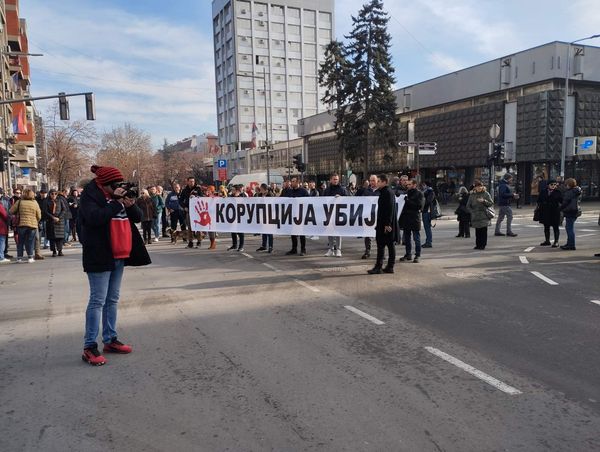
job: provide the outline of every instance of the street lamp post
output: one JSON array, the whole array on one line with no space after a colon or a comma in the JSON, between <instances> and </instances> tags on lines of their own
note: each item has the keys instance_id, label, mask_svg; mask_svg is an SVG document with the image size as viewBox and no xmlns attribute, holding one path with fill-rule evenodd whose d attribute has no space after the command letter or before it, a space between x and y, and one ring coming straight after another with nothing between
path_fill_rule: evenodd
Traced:
<instances>
[{"instance_id":1,"label":"street lamp post","mask_svg":"<svg viewBox=\"0 0 600 452\"><path fill-rule=\"evenodd\" d=\"M564 106L563 129L561 156L561 162L560 175L564 180L565 172L566 148L567 146L567 131L568 109L569 88L570 70L570 53L571 45L587 40L599 38L600 34L596 34L591 36L573 41L569 43L568 42L566 63L565 86L564 96L565 102Z\"/></svg>"},{"instance_id":2,"label":"street lamp post","mask_svg":"<svg viewBox=\"0 0 600 452\"><path fill-rule=\"evenodd\" d=\"M267 161L266 163L267 175L267 184L270 185L270 156L269 152L268 129L268 124L267 101L266 74L266 69L267 68L263 67L263 76L252 75L244 74L236 74L237 76L255 78L263 80L264 101L265 119L265 145ZM269 98L271 93L271 87L269 83Z\"/></svg>"}]
</instances>

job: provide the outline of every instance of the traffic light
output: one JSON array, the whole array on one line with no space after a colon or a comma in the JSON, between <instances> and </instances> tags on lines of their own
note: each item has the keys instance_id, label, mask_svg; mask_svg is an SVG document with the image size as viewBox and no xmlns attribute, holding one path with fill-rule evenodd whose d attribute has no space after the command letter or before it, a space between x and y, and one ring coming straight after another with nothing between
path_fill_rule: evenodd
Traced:
<instances>
[{"instance_id":1,"label":"traffic light","mask_svg":"<svg viewBox=\"0 0 600 452\"><path fill-rule=\"evenodd\" d=\"M95 110L95 100L94 95L93 93L92 93L85 94L85 96L86 116L87 120L94 120L96 119Z\"/></svg>"},{"instance_id":2,"label":"traffic light","mask_svg":"<svg viewBox=\"0 0 600 452\"><path fill-rule=\"evenodd\" d=\"M494 160L498 163L502 163L505 159L505 147L503 143L495 143L494 145L493 156Z\"/></svg>"},{"instance_id":3,"label":"traffic light","mask_svg":"<svg viewBox=\"0 0 600 452\"><path fill-rule=\"evenodd\" d=\"M296 169L301 172L303 172L305 164L304 166L302 159L302 154L297 154L293 156L293 164Z\"/></svg>"},{"instance_id":4,"label":"traffic light","mask_svg":"<svg viewBox=\"0 0 600 452\"><path fill-rule=\"evenodd\" d=\"M60 119L63 120L69 120L70 117L69 112L69 105L67 97L66 97L64 92L60 92L62 93L59 93L59 109ZM87 106L87 95L86 97L86 108Z\"/></svg>"}]
</instances>

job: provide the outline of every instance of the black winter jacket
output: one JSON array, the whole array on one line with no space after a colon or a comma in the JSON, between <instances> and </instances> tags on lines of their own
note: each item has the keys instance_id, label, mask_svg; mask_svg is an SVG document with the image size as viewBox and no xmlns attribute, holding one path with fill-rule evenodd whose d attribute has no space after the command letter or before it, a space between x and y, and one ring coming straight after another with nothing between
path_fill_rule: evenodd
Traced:
<instances>
[{"instance_id":1,"label":"black winter jacket","mask_svg":"<svg viewBox=\"0 0 600 452\"><path fill-rule=\"evenodd\" d=\"M97 185L94 179L84 187L80 200L80 207L78 221L80 227L80 240L83 250L82 257L84 272L102 272L115 270L115 261L112 252L110 233L110 221L123 208L119 202L107 202L103 192ZM125 259L125 266L138 266L149 265L151 261L139 232L134 223L141 221L141 211L135 204L126 210L132 233L132 248L129 259Z\"/></svg>"},{"instance_id":2,"label":"black winter jacket","mask_svg":"<svg viewBox=\"0 0 600 452\"><path fill-rule=\"evenodd\" d=\"M539 222L548 226L558 226L560 223L560 209L563 199L562 193L557 189L550 191L545 189L540 192L537 202L539 210L540 219Z\"/></svg>"},{"instance_id":3,"label":"black winter jacket","mask_svg":"<svg viewBox=\"0 0 600 452\"><path fill-rule=\"evenodd\" d=\"M324 196L348 196L348 194L345 188L340 185L330 185L330 186L326 188L324 192Z\"/></svg>"},{"instance_id":4,"label":"black winter jacket","mask_svg":"<svg viewBox=\"0 0 600 452\"><path fill-rule=\"evenodd\" d=\"M406 195L405 202L399 221L399 227L403 230L420 231L421 227L421 214L424 204L424 196L417 188L408 190Z\"/></svg>"}]
</instances>

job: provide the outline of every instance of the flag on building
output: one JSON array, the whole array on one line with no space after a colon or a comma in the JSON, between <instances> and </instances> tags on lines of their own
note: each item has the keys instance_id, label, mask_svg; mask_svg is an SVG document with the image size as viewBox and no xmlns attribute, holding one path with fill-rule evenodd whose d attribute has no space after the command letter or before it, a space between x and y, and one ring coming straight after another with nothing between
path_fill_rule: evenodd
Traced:
<instances>
[{"instance_id":1,"label":"flag on building","mask_svg":"<svg viewBox=\"0 0 600 452\"><path fill-rule=\"evenodd\" d=\"M256 124L257 123L253 123L252 128L252 137L251 144L250 148L253 149L257 148L257 136L258 130Z\"/></svg>"},{"instance_id":2,"label":"flag on building","mask_svg":"<svg viewBox=\"0 0 600 452\"><path fill-rule=\"evenodd\" d=\"M11 76L12 82L12 90L13 92L17 92L20 87L19 78L19 73L17 72Z\"/></svg>"},{"instance_id":3,"label":"flag on building","mask_svg":"<svg viewBox=\"0 0 600 452\"><path fill-rule=\"evenodd\" d=\"M25 107L24 103L14 103L13 106L12 120L13 134L28 134Z\"/></svg>"}]
</instances>

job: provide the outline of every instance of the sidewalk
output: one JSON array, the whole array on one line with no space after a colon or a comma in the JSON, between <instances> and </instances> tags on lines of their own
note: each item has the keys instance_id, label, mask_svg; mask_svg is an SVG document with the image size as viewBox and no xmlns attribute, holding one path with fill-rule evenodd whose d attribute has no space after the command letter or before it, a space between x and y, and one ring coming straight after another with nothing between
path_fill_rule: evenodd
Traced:
<instances>
[{"instance_id":1,"label":"sidewalk","mask_svg":"<svg viewBox=\"0 0 600 452\"><path fill-rule=\"evenodd\" d=\"M521 205L517 210L516 205L513 201L512 206L514 218L533 218L533 212L536 206L536 204ZM595 215L600 216L600 201L590 201L588 202L581 202L581 207L584 215ZM443 216L438 220L455 220L457 216L453 213L458 208L458 203L449 203L445 205L440 204ZM498 207L496 203L495 207Z\"/></svg>"}]
</instances>

